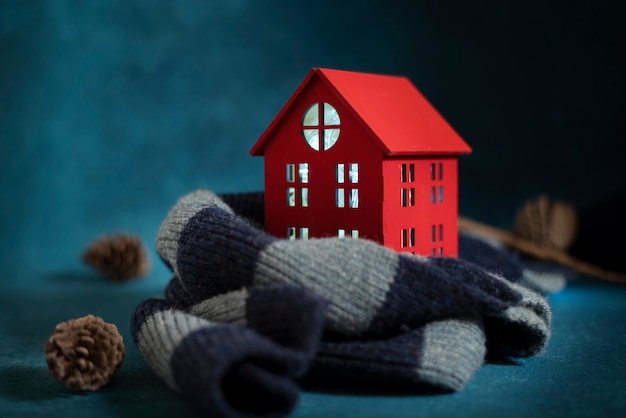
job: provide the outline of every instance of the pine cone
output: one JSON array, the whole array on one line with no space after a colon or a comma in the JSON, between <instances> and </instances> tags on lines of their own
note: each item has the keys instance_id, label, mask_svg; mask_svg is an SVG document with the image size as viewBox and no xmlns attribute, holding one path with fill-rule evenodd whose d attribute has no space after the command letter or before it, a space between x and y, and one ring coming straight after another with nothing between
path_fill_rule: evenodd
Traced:
<instances>
[{"instance_id":1,"label":"pine cone","mask_svg":"<svg viewBox=\"0 0 626 418\"><path fill-rule=\"evenodd\" d=\"M107 384L112 377L121 367L124 356L124 347L123 340L115 325L104 322L102 318L91 315L58 324L44 347L49 373L56 379L72 390L85 390L94 391Z\"/></svg>"},{"instance_id":2,"label":"pine cone","mask_svg":"<svg viewBox=\"0 0 626 418\"><path fill-rule=\"evenodd\" d=\"M576 212L572 206L562 202L552 201L546 196L542 195L536 199L528 202L519 210L516 216L513 227L513 232L518 236L545 247L554 248L561 250L566 250L571 244L575 238L577 227L577 216Z\"/></svg>"},{"instance_id":3,"label":"pine cone","mask_svg":"<svg viewBox=\"0 0 626 418\"><path fill-rule=\"evenodd\" d=\"M148 257L141 240L137 237L126 234L116 234L111 236L106 236L90 244L82 256L83 261L101 273L105 278L115 281L124 281L142 276L146 274L149 268L149 262Z\"/></svg>"}]
</instances>

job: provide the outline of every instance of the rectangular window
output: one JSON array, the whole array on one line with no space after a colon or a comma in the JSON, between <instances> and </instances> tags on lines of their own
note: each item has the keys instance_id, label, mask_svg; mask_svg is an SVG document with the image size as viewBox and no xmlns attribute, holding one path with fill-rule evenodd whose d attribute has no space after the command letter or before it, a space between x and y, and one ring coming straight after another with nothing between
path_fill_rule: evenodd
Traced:
<instances>
[{"instance_id":1,"label":"rectangular window","mask_svg":"<svg viewBox=\"0 0 626 418\"><path fill-rule=\"evenodd\" d=\"M444 248L440 247L438 249L438 255L439 257L443 256L443 249Z\"/></svg>"},{"instance_id":2,"label":"rectangular window","mask_svg":"<svg viewBox=\"0 0 626 418\"><path fill-rule=\"evenodd\" d=\"M295 188L291 187L287 188L287 205L291 207L294 207L295 205Z\"/></svg>"},{"instance_id":3,"label":"rectangular window","mask_svg":"<svg viewBox=\"0 0 626 418\"><path fill-rule=\"evenodd\" d=\"M401 206L403 207L414 206L415 204L415 188L404 188L402 189L401 190Z\"/></svg>"},{"instance_id":4,"label":"rectangular window","mask_svg":"<svg viewBox=\"0 0 626 418\"><path fill-rule=\"evenodd\" d=\"M408 244L408 233L407 229L402 229L401 232L401 248L406 248Z\"/></svg>"},{"instance_id":5,"label":"rectangular window","mask_svg":"<svg viewBox=\"0 0 626 418\"><path fill-rule=\"evenodd\" d=\"M302 188L300 191L300 203L302 207L308 207L308 188Z\"/></svg>"},{"instance_id":6,"label":"rectangular window","mask_svg":"<svg viewBox=\"0 0 626 418\"><path fill-rule=\"evenodd\" d=\"M337 164L336 171L336 181L341 184L344 183L344 173L345 169L344 168L344 164Z\"/></svg>"},{"instance_id":7,"label":"rectangular window","mask_svg":"<svg viewBox=\"0 0 626 418\"><path fill-rule=\"evenodd\" d=\"M442 180L443 178L443 165L442 163L438 163L438 180Z\"/></svg>"},{"instance_id":8,"label":"rectangular window","mask_svg":"<svg viewBox=\"0 0 626 418\"><path fill-rule=\"evenodd\" d=\"M415 177L414 174L415 170L415 166L414 164L410 164L409 166L408 181L410 182L414 182Z\"/></svg>"},{"instance_id":9,"label":"rectangular window","mask_svg":"<svg viewBox=\"0 0 626 418\"><path fill-rule=\"evenodd\" d=\"M351 233L351 237L354 238L358 238L359 236L359 231L357 230L352 230Z\"/></svg>"},{"instance_id":10,"label":"rectangular window","mask_svg":"<svg viewBox=\"0 0 626 418\"><path fill-rule=\"evenodd\" d=\"M430 179L434 181L436 179L435 164L436 163L431 163L430 166Z\"/></svg>"},{"instance_id":11,"label":"rectangular window","mask_svg":"<svg viewBox=\"0 0 626 418\"><path fill-rule=\"evenodd\" d=\"M400 169L401 167L401 182L403 183L407 182L407 165L405 164L401 164Z\"/></svg>"},{"instance_id":12,"label":"rectangular window","mask_svg":"<svg viewBox=\"0 0 626 418\"><path fill-rule=\"evenodd\" d=\"M439 224L438 227L438 235L439 241L443 241L443 224Z\"/></svg>"},{"instance_id":13,"label":"rectangular window","mask_svg":"<svg viewBox=\"0 0 626 418\"><path fill-rule=\"evenodd\" d=\"M436 253L436 251L433 247L431 250L431 257L435 257Z\"/></svg>"},{"instance_id":14,"label":"rectangular window","mask_svg":"<svg viewBox=\"0 0 626 418\"><path fill-rule=\"evenodd\" d=\"M437 187L433 186L431 188L431 200L430 198L431 204L435 204L436 200L436 188Z\"/></svg>"},{"instance_id":15,"label":"rectangular window","mask_svg":"<svg viewBox=\"0 0 626 418\"><path fill-rule=\"evenodd\" d=\"M294 182L295 182L295 164L287 164L286 167L286 181L291 183Z\"/></svg>"},{"instance_id":16,"label":"rectangular window","mask_svg":"<svg viewBox=\"0 0 626 418\"><path fill-rule=\"evenodd\" d=\"M441 186L438 186L438 203L443 203L443 186L439 185Z\"/></svg>"},{"instance_id":17,"label":"rectangular window","mask_svg":"<svg viewBox=\"0 0 626 418\"><path fill-rule=\"evenodd\" d=\"M295 240L296 238L296 228L294 227L288 227L287 230L287 239L291 240Z\"/></svg>"},{"instance_id":18,"label":"rectangular window","mask_svg":"<svg viewBox=\"0 0 626 418\"><path fill-rule=\"evenodd\" d=\"M338 229L337 234L338 237L340 238L344 238L345 236L345 230L343 229Z\"/></svg>"},{"instance_id":19,"label":"rectangular window","mask_svg":"<svg viewBox=\"0 0 626 418\"><path fill-rule=\"evenodd\" d=\"M304 240L308 240L309 238L309 228L307 227L304 227L300 228L300 239Z\"/></svg>"},{"instance_id":20,"label":"rectangular window","mask_svg":"<svg viewBox=\"0 0 626 418\"><path fill-rule=\"evenodd\" d=\"M300 163L299 166L299 181L302 183L308 183L309 175L309 167L308 163Z\"/></svg>"},{"instance_id":21,"label":"rectangular window","mask_svg":"<svg viewBox=\"0 0 626 418\"><path fill-rule=\"evenodd\" d=\"M435 242L436 240L436 227L437 226L433 225L431 227L431 242Z\"/></svg>"},{"instance_id":22,"label":"rectangular window","mask_svg":"<svg viewBox=\"0 0 626 418\"><path fill-rule=\"evenodd\" d=\"M359 171L358 163L350 163L349 166L349 179L350 183L358 183L358 179Z\"/></svg>"},{"instance_id":23,"label":"rectangular window","mask_svg":"<svg viewBox=\"0 0 626 418\"><path fill-rule=\"evenodd\" d=\"M415 228L410 228L409 233L409 246L411 247L415 246Z\"/></svg>"},{"instance_id":24,"label":"rectangular window","mask_svg":"<svg viewBox=\"0 0 626 418\"><path fill-rule=\"evenodd\" d=\"M359 206L359 198L358 189L351 189L350 192L349 207L352 208L358 208Z\"/></svg>"},{"instance_id":25,"label":"rectangular window","mask_svg":"<svg viewBox=\"0 0 626 418\"><path fill-rule=\"evenodd\" d=\"M344 208L345 207L345 203L344 196L345 196L343 188L337 188L336 191L336 207L340 208Z\"/></svg>"}]
</instances>

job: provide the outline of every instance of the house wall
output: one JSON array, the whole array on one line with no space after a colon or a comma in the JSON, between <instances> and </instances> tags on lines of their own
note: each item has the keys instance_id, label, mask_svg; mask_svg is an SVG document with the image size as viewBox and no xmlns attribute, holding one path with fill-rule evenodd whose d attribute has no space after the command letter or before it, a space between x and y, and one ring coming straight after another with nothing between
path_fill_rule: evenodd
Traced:
<instances>
[{"instance_id":1,"label":"house wall","mask_svg":"<svg viewBox=\"0 0 626 418\"><path fill-rule=\"evenodd\" d=\"M280 238L287 237L288 228L295 228L295 238L303 238L304 232L301 228L308 228L308 238L336 236L339 229L343 229L348 237L354 229L359 237L382 241L382 205L380 199L382 191L382 178L381 173L382 153L368 134L340 99L322 83L313 81L300 95L291 108L281 115L281 119L264 152L265 180L266 231ZM301 119L309 106L316 102L327 102L337 109L340 117L340 133L336 145L325 151L317 151L311 148L302 137ZM358 183L349 183L348 170L350 163L359 163ZM308 184L300 181L297 170L300 163L308 164ZM345 164L345 183L337 184L336 169L338 163ZM352 189L358 189L358 208L349 208L349 194ZM337 188L343 188L345 195L345 208L338 208L336 202ZM293 183L287 182L287 164L294 164L296 177ZM287 202L287 190L292 187L295 191L295 205L291 208ZM308 196L308 207L303 207L300 197L301 190L306 188Z\"/></svg>"},{"instance_id":2,"label":"house wall","mask_svg":"<svg viewBox=\"0 0 626 418\"><path fill-rule=\"evenodd\" d=\"M458 235L457 224L458 206L457 159L452 157L429 157L427 158L398 158L386 159L383 163L384 193L383 212L383 244L398 251L403 251L426 255L457 256L458 248ZM411 177L411 164L413 173Z\"/></svg>"}]
</instances>

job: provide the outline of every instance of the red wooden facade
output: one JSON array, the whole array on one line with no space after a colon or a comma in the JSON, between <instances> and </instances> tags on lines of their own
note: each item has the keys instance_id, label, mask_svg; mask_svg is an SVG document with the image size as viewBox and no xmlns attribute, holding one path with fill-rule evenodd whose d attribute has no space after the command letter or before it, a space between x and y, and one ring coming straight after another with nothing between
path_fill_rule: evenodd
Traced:
<instances>
[{"instance_id":1,"label":"red wooden facade","mask_svg":"<svg viewBox=\"0 0 626 418\"><path fill-rule=\"evenodd\" d=\"M278 237L293 239L339 236L371 239L396 250L428 255L457 256L457 156L471 152L468 146L406 78L313 68L251 150L251 155L263 155L265 168L265 227L268 232Z\"/></svg>"}]
</instances>

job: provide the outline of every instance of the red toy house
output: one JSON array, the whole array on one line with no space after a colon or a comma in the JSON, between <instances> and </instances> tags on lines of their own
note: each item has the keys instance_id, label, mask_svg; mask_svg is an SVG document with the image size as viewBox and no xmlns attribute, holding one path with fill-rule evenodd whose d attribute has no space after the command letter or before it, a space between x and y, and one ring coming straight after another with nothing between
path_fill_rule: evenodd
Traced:
<instances>
[{"instance_id":1,"label":"red toy house","mask_svg":"<svg viewBox=\"0 0 626 418\"><path fill-rule=\"evenodd\" d=\"M368 238L398 251L407 251L424 255L457 256L457 155L471 153L470 148L421 94L407 78L321 69L312 69L250 151L253 156L263 155L265 167L265 225L268 232L276 236L297 239L331 236Z\"/></svg>"}]
</instances>

